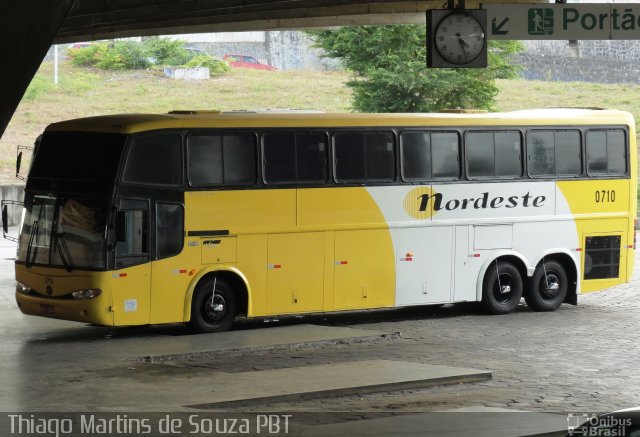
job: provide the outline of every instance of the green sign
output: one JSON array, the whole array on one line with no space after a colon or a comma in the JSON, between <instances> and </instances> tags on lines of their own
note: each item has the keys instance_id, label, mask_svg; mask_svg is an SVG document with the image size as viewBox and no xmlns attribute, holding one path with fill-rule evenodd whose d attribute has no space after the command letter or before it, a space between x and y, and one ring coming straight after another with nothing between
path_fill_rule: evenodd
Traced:
<instances>
[{"instance_id":1,"label":"green sign","mask_svg":"<svg viewBox=\"0 0 640 437\"><path fill-rule=\"evenodd\" d=\"M550 8L531 8L528 12L528 35L552 35L554 32L554 11Z\"/></svg>"}]
</instances>

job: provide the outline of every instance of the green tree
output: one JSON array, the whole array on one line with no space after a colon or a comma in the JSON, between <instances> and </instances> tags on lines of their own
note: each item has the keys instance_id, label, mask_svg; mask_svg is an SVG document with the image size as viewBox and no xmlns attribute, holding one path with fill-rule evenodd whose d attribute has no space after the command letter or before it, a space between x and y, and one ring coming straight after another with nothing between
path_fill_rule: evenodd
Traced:
<instances>
[{"instance_id":1,"label":"green tree","mask_svg":"<svg viewBox=\"0 0 640 437\"><path fill-rule=\"evenodd\" d=\"M489 45L488 68L426 69L425 26L413 25L368 26L346 27L335 30L309 32L315 41L315 45L326 52L326 56L340 59L345 67L356 76L346 84L353 89L353 109L363 112L430 112L450 108L481 109L491 110L498 90L495 84L495 78L508 78L516 75L517 67L509 63L509 56L521 49L520 42L493 42Z\"/></svg>"}]
</instances>

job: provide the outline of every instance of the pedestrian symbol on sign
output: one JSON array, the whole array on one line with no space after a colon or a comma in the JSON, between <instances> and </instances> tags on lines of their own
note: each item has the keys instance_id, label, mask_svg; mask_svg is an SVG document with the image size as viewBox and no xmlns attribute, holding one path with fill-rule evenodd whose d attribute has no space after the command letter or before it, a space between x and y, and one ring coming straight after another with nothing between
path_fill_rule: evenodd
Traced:
<instances>
[{"instance_id":1,"label":"pedestrian symbol on sign","mask_svg":"<svg viewBox=\"0 0 640 437\"><path fill-rule=\"evenodd\" d=\"M528 31L529 35L552 35L553 33L554 22L553 15L553 9L549 8L531 8L528 12Z\"/></svg>"}]
</instances>

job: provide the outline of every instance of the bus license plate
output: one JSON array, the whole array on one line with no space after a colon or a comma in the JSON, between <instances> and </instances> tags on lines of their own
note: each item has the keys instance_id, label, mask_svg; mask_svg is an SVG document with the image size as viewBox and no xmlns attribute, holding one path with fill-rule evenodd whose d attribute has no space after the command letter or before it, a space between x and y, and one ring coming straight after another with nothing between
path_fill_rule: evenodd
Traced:
<instances>
[{"instance_id":1,"label":"bus license plate","mask_svg":"<svg viewBox=\"0 0 640 437\"><path fill-rule=\"evenodd\" d=\"M40 304L40 312L43 314L51 315L55 314L54 306L50 304Z\"/></svg>"}]
</instances>

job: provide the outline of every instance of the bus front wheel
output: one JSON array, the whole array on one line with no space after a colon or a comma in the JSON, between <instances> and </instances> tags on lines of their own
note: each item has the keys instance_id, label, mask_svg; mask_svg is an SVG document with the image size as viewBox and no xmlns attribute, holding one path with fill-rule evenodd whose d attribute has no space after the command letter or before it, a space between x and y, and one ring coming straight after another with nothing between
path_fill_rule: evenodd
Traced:
<instances>
[{"instance_id":1,"label":"bus front wheel","mask_svg":"<svg viewBox=\"0 0 640 437\"><path fill-rule=\"evenodd\" d=\"M210 277L203 281L196 287L192 301L190 327L198 332L204 333L221 332L229 330L232 325L237 312L237 300L232 288L226 281L216 277Z\"/></svg>"},{"instance_id":2,"label":"bus front wheel","mask_svg":"<svg viewBox=\"0 0 640 437\"><path fill-rule=\"evenodd\" d=\"M523 295L523 281L522 276L516 266L509 262L501 262L495 261L490 265L485 274L483 285L483 297L482 301L485 308L490 314L508 314L516 309Z\"/></svg>"},{"instance_id":3,"label":"bus front wheel","mask_svg":"<svg viewBox=\"0 0 640 437\"><path fill-rule=\"evenodd\" d=\"M536 311L552 311L558 308L565 300L568 288L568 277L562 265L556 261L544 261L538 267L530 281L529 288L525 294L525 300L530 308Z\"/></svg>"}]
</instances>

